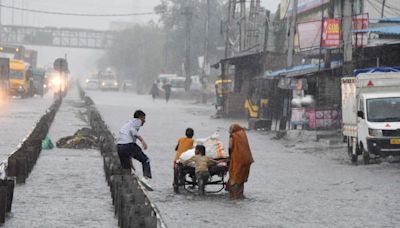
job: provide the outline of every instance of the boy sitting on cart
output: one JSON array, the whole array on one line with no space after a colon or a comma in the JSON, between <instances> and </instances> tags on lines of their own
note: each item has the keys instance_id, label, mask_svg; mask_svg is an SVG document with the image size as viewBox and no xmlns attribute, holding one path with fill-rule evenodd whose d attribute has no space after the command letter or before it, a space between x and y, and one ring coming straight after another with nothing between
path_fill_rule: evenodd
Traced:
<instances>
[{"instance_id":1,"label":"boy sitting on cart","mask_svg":"<svg viewBox=\"0 0 400 228\"><path fill-rule=\"evenodd\" d=\"M208 171L209 166L216 165L217 163L218 162L206 156L206 150L204 146L202 145L197 145L195 148L195 156L194 156L187 160L182 162L183 165L187 165L193 162L194 162L195 166L195 176L196 176L199 193L200 195L204 195L205 186L207 183L210 176L209 169Z\"/></svg>"}]
</instances>

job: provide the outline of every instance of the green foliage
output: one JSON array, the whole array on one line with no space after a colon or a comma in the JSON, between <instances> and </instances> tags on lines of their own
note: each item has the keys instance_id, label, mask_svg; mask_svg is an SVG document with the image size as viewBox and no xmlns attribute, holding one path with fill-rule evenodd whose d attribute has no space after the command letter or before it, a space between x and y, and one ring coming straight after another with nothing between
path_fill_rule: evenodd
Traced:
<instances>
[{"instance_id":1,"label":"green foliage","mask_svg":"<svg viewBox=\"0 0 400 228\"><path fill-rule=\"evenodd\" d=\"M135 25L131 28L120 32L116 37L116 41L99 62L100 68L105 68L111 66L116 69L121 77L132 80L137 83L139 88L144 90L137 92L146 92L154 80L160 72L181 74L185 55L186 20L185 9L190 8L193 16L190 23L191 37L191 63L192 73L197 73L198 67L197 58L204 55L205 29L205 24L207 12L207 5L205 0L162 0L160 5L155 7L155 11L160 15L160 21L161 27L153 22L143 25ZM225 11L224 11L220 1L210 0L209 50L209 63L217 63L223 56L223 51L218 51L216 47L224 45L223 37L220 33L220 25Z\"/></svg>"},{"instance_id":2,"label":"green foliage","mask_svg":"<svg viewBox=\"0 0 400 228\"><path fill-rule=\"evenodd\" d=\"M207 1L203 0L162 0L160 5L155 8L155 10L160 16L160 20L163 24L166 36L165 55L165 71L180 73L181 68L185 57L185 39L186 35L187 11L191 12L190 28L191 36L191 59L192 73L196 73L197 65L197 58L204 55L205 28L205 24L207 16ZM224 45L223 35L220 34L222 17L225 13L224 9L220 2L221 1L210 0L209 47L208 51L209 55L209 62L214 63L223 57L223 51L218 51L216 48Z\"/></svg>"},{"instance_id":3,"label":"green foliage","mask_svg":"<svg viewBox=\"0 0 400 228\"><path fill-rule=\"evenodd\" d=\"M128 79L138 83L140 90L137 92L144 92L151 83L157 76L161 70L162 66L162 60L164 43L165 37L163 31L158 26L151 22L145 25L135 25L131 28L122 31L117 35L112 47L107 52L105 56L99 61L100 68L104 68L108 66L114 67L122 78Z\"/></svg>"}]
</instances>

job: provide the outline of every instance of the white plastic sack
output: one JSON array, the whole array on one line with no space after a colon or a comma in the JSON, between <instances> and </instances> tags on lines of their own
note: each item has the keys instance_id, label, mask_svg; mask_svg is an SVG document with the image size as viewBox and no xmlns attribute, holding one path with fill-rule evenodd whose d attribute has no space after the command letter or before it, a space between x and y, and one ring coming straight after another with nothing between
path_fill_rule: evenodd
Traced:
<instances>
[{"instance_id":1,"label":"white plastic sack","mask_svg":"<svg viewBox=\"0 0 400 228\"><path fill-rule=\"evenodd\" d=\"M214 159L225 158L229 156L225 153L224 148L222 142L219 138L219 133L217 132L212 135L206 138L198 139L195 141L195 145L204 145L206 149L206 156L210 157ZM183 161L190 159L191 157L195 155L195 150L194 148L186 151L180 156L180 160Z\"/></svg>"},{"instance_id":2,"label":"white plastic sack","mask_svg":"<svg viewBox=\"0 0 400 228\"><path fill-rule=\"evenodd\" d=\"M193 148L194 149L190 149L184 152L183 152L179 158L181 161L185 161L189 159L195 155L195 149Z\"/></svg>"}]
</instances>

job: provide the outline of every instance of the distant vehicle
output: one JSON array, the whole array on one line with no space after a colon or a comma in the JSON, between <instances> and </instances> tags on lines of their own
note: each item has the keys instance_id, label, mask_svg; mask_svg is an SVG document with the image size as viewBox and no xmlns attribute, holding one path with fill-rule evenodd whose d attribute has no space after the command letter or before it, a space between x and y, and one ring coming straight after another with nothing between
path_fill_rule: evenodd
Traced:
<instances>
[{"instance_id":1,"label":"distant vehicle","mask_svg":"<svg viewBox=\"0 0 400 228\"><path fill-rule=\"evenodd\" d=\"M134 84L132 80L125 80L123 81L121 86L123 91L126 92L130 91L134 91L135 87L134 89Z\"/></svg>"},{"instance_id":2,"label":"distant vehicle","mask_svg":"<svg viewBox=\"0 0 400 228\"><path fill-rule=\"evenodd\" d=\"M48 89L52 91L53 93L55 98L59 98L60 94L64 97L68 89L69 83L69 76L67 72L60 72L53 69L48 71L47 70L45 77L47 78L48 82Z\"/></svg>"},{"instance_id":3,"label":"distant vehicle","mask_svg":"<svg viewBox=\"0 0 400 228\"><path fill-rule=\"evenodd\" d=\"M171 78L174 78L179 77L175 74L159 74L157 80L159 84L159 88L161 88L161 86L170 81Z\"/></svg>"},{"instance_id":4,"label":"distant vehicle","mask_svg":"<svg viewBox=\"0 0 400 228\"><path fill-rule=\"evenodd\" d=\"M224 97L233 92L233 80L229 79L220 80L222 79L220 79L215 81L215 87L216 99L215 108L219 111L223 110L224 106Z\"/></svg>"},{"instance_id":5,"label":"distant vehicle","mask_svg":"<svg viewBox=\"0 0 400 228\"><path fill-rule=\"evenodd\" d=\"M191 80L190 89L192 91L202 91L203 89L203 87L200 76L196 75L192 75L194 76L191 76Z\"/></svg>"},{"instance_id":6,"label":"distant vehicle","mask_svg":"<svg viewBox=\"0 0 400 228\"><path fill-rule=\"evenodd\" d=\"M341 80L342 100L342 118L343 126L342 131L347 143L348 153L352 162L357 162L358 155L362 155L365 164L369 163L371 154L383 157L391 155L400 155L400 68L376 68L356 71L356 77L346 77Z\"/></svg>"},{"instance_id":7,"label":"distant vehicle","mask_svg":"<svg viewBox=\"0 0 400 228\"><path fill-rule=\"evenodd\" d=\"M185 87L186 79L185 77L174 77L169 79L169 83L171 84L171 89L172 93L183 92L185 91Z\"/></svg>"},{"instance_id":8,"label":"distant vehicle","mask_svg":"<svg viewBox=\"0 0 400 228\"><path fill-rule=\"evenodd\" d=\"M13 59L11 60L10 61L10 95L19 96L23 98L28 97L31 93L31 82L24 63L22 60L17 60Z\"/></svg>"},{"instance_id":9,"label":"distant vehicle","mask_svg":"<svg viewBox=\"0 0 400 228\"><path fill-rule=\"evenodd\" d=\"M33 94L36 94L42 96L45 94L46 85L45 80L45 70L40 68L32 68L30 74L31 72L31 77L32 81L31 86L32 84L32 90Z\"/></svg>"},{"instance_id":10,"label":"distant vehicle","mask_svg":"<svg viewBox=\"0 0 400 228\"><path fill-rule=\"evenodd\" d=\"M101 90L113 90L118 91L119 89L119 85L118 81L117 76L114 72L108 69L105 71L101 71L99 74L99 85Z\"/></svg>"},{"instance_id":11,"label":"distant vehicle","mask_svg":"<svg viewBox=\"0 0 400 228\"><path fill-rule=\"evenodd\" d=\"M99 89L99 80L97 76L98 75L94 75L86 79L85 84L85 88L89 90L95 90Z\"/></svg>"},{"instance_id":12,"label":"distant vehicle","mask_svg":"<svg viewBox=\"0 0 400 228\"><path fill-rule=\"evenodd\" d=\"M9 92L9 86L10 88L9 81L9 59L7 58L0 58L0 101L6 100L8 96Z\"/></svg>"}]
</instances>

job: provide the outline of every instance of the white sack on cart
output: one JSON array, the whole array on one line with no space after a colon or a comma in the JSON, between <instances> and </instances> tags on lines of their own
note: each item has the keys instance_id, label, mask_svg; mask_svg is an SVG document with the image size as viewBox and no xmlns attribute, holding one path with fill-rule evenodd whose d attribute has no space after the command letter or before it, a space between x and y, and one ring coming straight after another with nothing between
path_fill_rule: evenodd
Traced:
<instances>
[{"instance_id":1,"label":"white sack on cart","mask_svg":"<svg viewBox=\"0 0 400 228\"><path fill-rule=\"evenodd\" d=\"M225 153L224 148L222 142L219 138L219 136L218 132L217 132L212 135L206 138L198 139L195 141L195 145L204 145L206 149L206 156L210 157L214 159L225 158L230 157ZM190 159L191 157L195 155L195 150L194 148L186 151L180 156L180 160L183 161Z\"/></svg>"}]
</instances>

